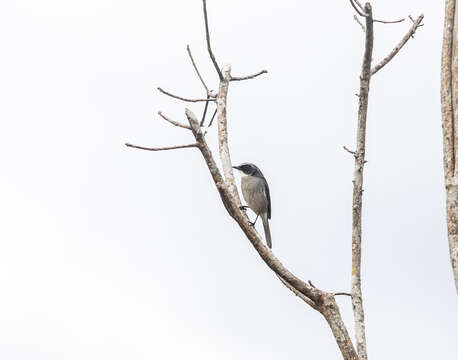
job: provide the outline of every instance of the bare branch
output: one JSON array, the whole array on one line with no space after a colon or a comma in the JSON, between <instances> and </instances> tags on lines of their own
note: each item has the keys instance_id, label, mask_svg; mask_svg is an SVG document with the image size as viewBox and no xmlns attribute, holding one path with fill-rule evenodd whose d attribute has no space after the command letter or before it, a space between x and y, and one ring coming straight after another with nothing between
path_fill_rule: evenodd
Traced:
<instances>
[{"instance_id":1,"label":"bare branch","mask_svg":"<svg viewBox=\"0 0 458 360\"><path fill-rule=\"evenodd\" d=\"M323 302L319 309L320 313L324 316L328 323L335 338L344 359L361 360L358 356L355 351L347 330L340 314L339 308L332 294L327 294L322 297Z\"/></svg>"},{"instance_id":2,"label":"bare branch","mask_svg":"<svg viewBox=\"0 0 458 360\"><path fill-rule=\"evenodd\" d=\"M215 101L215 99L214 98L200 99L191 99L185 98L175 95L172 94L166 91L159 87L157 89L162 93L171 97L187 102L202 102Z\"/></svg>"},{"instance_id":3,"label":"bare branch","mask_svg":"<svg viewBox=\"0 0 458 360\"><path fill-rule=\"evenodd\" d=\"M357 0L353 0L359 8L363 11L364 11L364 8L361 3Z\"/></svg>"},{"instance_id":4,"label":"bare branch","mask_svg":"<svg viewBox=\"0 0 458 360\"><path fill-rule=\"evenodd\" d=\"M280 276L277 274L276 273L277 276L284 285L297 296L313 308L317 310L317 305L309 298L300 292L298 291Z\"/></svg>"},{"instance_id":5,"label":"bare branch","mask_svg":"<svg viewBox=\"0 0 458 360\"><path fill-rule=\"evenodd\" d=\"M208 107L209 102L206 102L203 113L202 118L200 124L201 128L204 124L205 120ZM206 97L209 98L209 96Z\"/></svg>"},{"instance_id":6,"label":"bare branch","mask_svg":"<svg viewBox=\"0 0 458 360\"><path fill-rule=\"evenodd\" d=\"M355 13L354 16L353 16L355 20L361 27L364 33L366 31L365 27L359 19Z\"/></svg>"},{"instance_id":7,"label":"bare branch","mask_svg":"<svg viewBox=\"0 0 458 360\"><path fill-rule=\"evenodd\" d=\"M212 124L216 114L217 114L217 110L216 108L213 114L209 124L208 126L209 128Z\"/></svg>"},{"instance_id":8,"label":"bare branch","mask_svg":"<svg viewBox=\"0 0 458 360\"><path fill-rule=\"evenodd\" d=\"M129 143L125 143L125 146L143 150L152 151L159 151L170 150L186 148L198 147L200 146L196 143L191 144L174 146L168 147L158 147L160 148L154 147L146 147L134 145Z\"/></svg>"},{"instance_id":9,"label":"bare branch","mask_svg":"<svg viewBox=\"0 0 458 360\"><path fill-rule=\"evenodd\" d=\"M367 17L367 15L366 14L362 12L364 8L361 5L357 0L349 0L351 5L358 14L363 17ZM358 6L358 7L354 4L355 1ZM360 9L357 8L359 7Z\"/></svg>"},{"instance_id":10,"label":"bare branch","mask_svg":"<svg viewBox=\"0 0 458 360\"><path fill-rule=\"evenodd\" d=\"M415 21L411 15L408 16L409 18L412 22L413 23L415 23ZM419 27L424 26L424 24L420 24L420 25L417 26Z\"/></svg>"},{"instance_id":11,"label":"bare branch","mask_svg":"<svg viewBox=\"0 0 458 360\"><path fill-rule=\"evenodd\" d=\"M187 51L190 58L193 66L201 82L205 89L207 94L209 94L209 90L202 77L198 69L194 60L191 52L190 47L191 46L187 45Z\"/></svg>"},{"instance_id":12,"label":"bare branch","mask_svg":"<svg viewBox=\"0 0 458 360\"><path fill-rule=\"evenodd\" d=\"M207 47L210 57L217 72L220 80L221 82L223 79L223 75L220 68L217 63L216 59L213 53L211 48L209 31L208 20L206 2L206 0L203 0L203 6L205 25Z\"/></svg>"},{"instance_id":13,"label":"bare branch","mask_svg":"<svg viewBox=\"0 0 458 360\"><path fill-rule=\"evenodd\" d=\"M349 150L346 146L343 146L343 149L347 151L349 153L353 155L357 154L354 152L356 151L353 151Z\"/></svg>"},{"instance_id":14,"label":"bare branch","mask_svg":"<svg viewBox=\"0 0 458 360\"><path fill-rule=\"evenodd\" d=\"M225 65L222 70L223 78L220 82L216 103L217 107L218 142L219 153L223 170L224 177L230 194L236 203L237 209L241 204L241 203L234 177L228 142L227 115L226 109L227 101L227 95L231 74L231 69L230 65Z\"/></svg>"},{"instance_id":15,"label":"bare branch","mask_svg":"<svg viewBox=\"0 0 458 360\"><path fill-rule=\"evenodd\" d=\"M363 307L361 285L361 224L363 184L363 174L365 159L366 125L371 74L370 69L372 59L373 45L373 26L372 9L370 3L365 3L364 11L367 15L366 19L365 47L360 83L359 102L356 149L354 153L355 161L355 166L353 182L352 217L352 266L351 289L356 341L357 346L357 350L360 360L367 360L367 351L365 331L364 311Z\"/></svg>"},{"instance_id":16,"label":"bare branch","mask_svg":"<svg viewBox=\"0 0 458 360\"><path fill-rule=\"evenodd\" d=\"M158 113L159 117L160 116L165 120L170 123L174 125L175 126L183 128L190 130L192 129L187 125L182 124L171 119L166 116L160 111Z\"/></svg>"},{"instance_id":17,"label":"bare branch","mask_svg":"<svg viewBox=\"0 0 458 360\"><path fill-rule=\"evenodd\" d=\"M374 19L373 22L377 22L387 24L399 23L404 21L406 19L404 18L401 19L392 21L387 21Z\"/></svg>"},{"instance_id":18,"label":"bare branch","mask_svg":"<svg viewBox=\"0 0 458 360\"><path fill-rule=\"evenodd\" d=\"M268 72L267 70L263 70L259 72L258 73L246 76L240 77L232 77L231 75L230 81L240 81L245 80L252 79L258 76Z\"/></svg>"},{"instance_id":19,"label":"bare branch","mask_svg":"<svg viewBox=\"0 0 458 360\"><path fill-rule=\"evenodd\" d=\"M371 70L371 76L375 74L376 73L388 63L401 49L413 35L421 24L422 19L423 21L424 15L422 14L414 21L412 26L396 47L381 61Z\"/></svg>"}]
</instances>

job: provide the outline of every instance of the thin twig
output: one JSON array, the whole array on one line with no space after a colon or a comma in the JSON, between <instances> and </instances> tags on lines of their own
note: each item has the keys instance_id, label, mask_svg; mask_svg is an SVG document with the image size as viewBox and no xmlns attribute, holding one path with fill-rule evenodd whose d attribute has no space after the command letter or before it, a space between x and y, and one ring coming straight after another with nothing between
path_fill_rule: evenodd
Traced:
<instances>
[{"instance_id":1,"label":"thin twig","mask_svg":"<svg viewBox=\"0 0 458 360\"><path fill-rule=\"evenodd\" d=\"M347 296L351 297L352 295L349 293L345 292L337 292L332 294L335 296L340 296L338 295Z\"/></svg>"},{"instance_id":2,"label":"thin twig","mask_svg":"<svg viewBox=\"0 0 458 360\"><path fill-rule=\"evenodd\" d=\"M418 18L414 21L412 26L396 47L381 61L373 68L371 70L371 76L372 76L376 73L388 63L400 50L403 47L416 31L418 27L420 27L422 19L423 21L424 16L422 13Z\"/></svg>"},{"instance_id":3,"label":"thin twig","mask_svg":"<svg viewBox=\"0 0 458 360\"><path fill-rule=\"evenodd\" d=\"M178 127L184 128L190 130L192 129L187 125L183 124L182 124L171 119L166 116L160 111L159 110L158 115L168 122Z\"/></svg>"},{"instance_id":4,"label":"thin twig","mask_svg":"<svg viewBox=\"0 0 458 360\"><path fill-rule=\"evenodd\" d=\"M157 151L172 150L177 149L198 147L200 146L196 143L189 144L185 145L181 145L168 147L159 147L161 148L153 147L155 148L150 147L146 147L134 145L129 143L125 143L126 146L138 149L150 151Z\"/></svg>"},{"instance_id":5,"label":"thin twig","mask_svg":"<svg viewBox=\"0 0 458 360\"><path fill-rule=\"evenodd\" d=\"M411 15L408 16L409 18L412 22L413 23L415 23L415 21ZM419 24L418 27L424 26L424 24Z\"/></svg>"},{"instance_id":6,"label":"thin twig","mask_svg":"<svg viewBox=\"0 0 458 360\"><path fill-rule=\"evenodd\" d=\"M354 1L361 10L364 11L364 7L362 5L358 0L354 0Z\"/></svg>"},{"instance_id":7,"label":"thin twig","mask_svg":"<svg viewBox=\"0 0 458 360\"><path fill-rule=\"evenodd\" d=\"M415 21L411 15L408 16L409 18L412 22L413 23L415 23ZM418 27L424 26L424 24L419 24Z\"/></svg>"},{"instance_id":8,"label":"thin twig","mask_svg":"<svg viewBox=\"0 0 458 360\"><path fill-rule=\"evenodd\" d=\"M355 151L352 151L345 146L343 146L343 149L347 151L349 153L353 155L355 155Z\"/></svg>"},{"instance_id":9,"label":"thin twig","mask_svg":"<svg viewBox=\"0 0 458 360\"><path fill-rule=\"evenodd\" d=\"M220 68L217 63L216 59L213 53L211 48L209 31L208 20L206 2L206 0L203 0L203 6L205 25L207 47L210 57L217 72L220 80L221 82L223 79L223 75Z\"/></svg>"},{"instance_id":10,"label":"thin twig","mask_svg":"<svg viewBox=\"0 0 458 360\"><path fill-rule=\"evenodd\" d=\"M212 124L216 114L217 114L217 110L216 108L213 114L210 122L208 126L209 127L211 127Z\"/></svg>"},{"instance_id":11,"label":"thin twig","mask_svg":"<svg viewBox=\"0 0 458 360\"><path fill-rule=\"evenodd\" d=\"M284 285L297 296L313 308L316 309L317 309L317 307L314 301L309 298L305 295L300 292L292 286L277 273L276 274L277 276Z\"/></svg>"},{"instance_id":12,"label":"thin twig","mask_svg":"<svg viewBox=\"0 0 458 360\"><path fill-rule=\"evenodd\" d=\"M207 94L209 94L209 90L202 77L198 69L194 60L191 52L190 47L191 46L187 45L187 51L192 63L195 70L201 82L205 89Z\"/></svg>"},{"instance_id":13,"label":"thin twig","mask_svg":"<svg viewBox=\"0 0 458 360\"><path fill-rule=\"evenodd\" d=\"M404 18L401 19L392 21L387 21L374 19L373 22L377 22L387 24L399 23L404 21L406 19Z\"/></svg>"},{"instance_id":14,"label":"thin twig","mask_svg":"<svg viewBox=\"0 0 458 360\"><path fill-rule=\"evenodd\" d=\"M201 128L204 124L204 123L208 107L209 102L206 102L204 109L204 110L200 124ZM206 97L209 98L209 96Z\"/></svg>"},{"instance_id":15,"label":"thin twig","mask_svg":"<svg viewBox=\"0 0 458 360\"><path fill-rule=\"evenodd\" d=\"M353 16L355 20L361 27L364 33L366 31L365 27L359 19L355 13L354 16Z\"/></svg>"},{"instance_id":16,"label":"thin twig","mask_svg":"<svg viewBox=\"0 0 458 360\"><path fill-rule=\"evenodd\" d=\"M230 81L240 81L245 80L252 79L258 76L268 72L267 70L263 70L259 72L258 73L246 76L240 77L231 77Z\"/></svg>"},{"instance_id":17,"label":"thin twig","mask_svg":"<svg viewBox=\"0 0 458 360\"><path fill-rule=\"evenodd\" d=\"M350 3L354 9L359 15L363 17L367 17L367 15L360 11L363 10L363 8L360 3L356 0L348 0L350 1ZM358 7L355 5L354 1L358 4ZM359 6L361 9L361 10L359 9L358 8Z\"/></svg>"},{"instance_id":18,"label":"thin twig","mask_svg":"<svg viewBox=\"0 0 458 360\"><path fill-rule=\"evenodd\" d=\"M181 97L170 93L166 91L159 87L157 89L162 93L171 97L187 102L203 102L214 101L216 100L212 98L202 99L190 99Z\"/></svg>"}]
</instances>

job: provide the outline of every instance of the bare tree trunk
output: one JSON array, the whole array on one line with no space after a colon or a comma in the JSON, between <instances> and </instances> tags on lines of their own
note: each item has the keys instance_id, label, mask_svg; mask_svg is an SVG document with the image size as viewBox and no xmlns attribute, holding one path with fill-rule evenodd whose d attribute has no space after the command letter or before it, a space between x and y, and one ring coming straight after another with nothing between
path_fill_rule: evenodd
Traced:
<instances>
[{"instance_id":1,"label":"bare tree trunk","mask_svg":"<svg viewBox=\"0 0 458 360\"><path fill-rule=\"evenodd\" d=\"M458 24L457 26L458 18L456 0L446 0L442 55L441 74L441 95L444 162L444 170L446 194L446 203L448 236L450 256L456 289L458 293L458 179L458 167L456 154L458 143L458 129L456 128L458 112L458 106L457 102L458 96L458 44L457 40Z\"/></svg>"}]
</instances>

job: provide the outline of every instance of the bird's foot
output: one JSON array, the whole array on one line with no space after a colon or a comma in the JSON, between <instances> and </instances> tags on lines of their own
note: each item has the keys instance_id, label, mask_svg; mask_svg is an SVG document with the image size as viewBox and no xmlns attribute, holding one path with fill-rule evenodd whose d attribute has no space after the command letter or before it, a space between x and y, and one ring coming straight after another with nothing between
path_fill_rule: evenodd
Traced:
<instances>
[{"instance_id":1,"label":"bird's foot","mask_svg":"<svg viewBox=\"0 0 458 360\"><path fill-rule=\"evenodd\" d=\"M247 206L239 206L239 209L245 211L250 207Z\"/></svg>"},{"instance_id":2,"label":"bird's foot","mask_svg":"<svg viewBox=\"0 0 458 360\"><path fill-rule=\"evenodd\" d=\"M254 227L255 226L255 222L253 222L249 221L250 226Z\"/></svg>"}]
</instances>

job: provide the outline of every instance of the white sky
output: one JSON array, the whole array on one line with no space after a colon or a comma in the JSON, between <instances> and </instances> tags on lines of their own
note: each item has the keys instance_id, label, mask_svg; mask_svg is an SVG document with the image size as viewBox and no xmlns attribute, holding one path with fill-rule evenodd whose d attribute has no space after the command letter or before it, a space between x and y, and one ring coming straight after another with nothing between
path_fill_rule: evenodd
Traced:
<instances>
[{"instance_id":1,"label":"white sky","mask_svg":"<svg viewBox=\"0 0 458 360\"><path fill-rule=\"evenodd\" d=\"M52 359L229 359L340 358L337 346L323 318L291 294L269 271L225 211L201 157L195 148L157 154L124 148L126 141L149 147L193 142L191 135L158 119L157 110L184 122L184 105L153 90L158 86L190 98L204 95L185 52L188 43L209 85L216 90L217 79L206 54L200 1L17 0L2 3L0 14L0 98L2 173L0 180L0 359ZM243 75L267 68L270 74L251 81L230 84L228 118L233 162L255 162L268 178L272 196L272 231L274 252L292 272L328 291L348 291L350 283L352 158L341 147L354 147L359 76L364 38L347 1L208 1L213 47L220 64L231 63L234 75ZM443 0L372 1L376 18L393 19L425 12L425 24L398 56L372 80L369 111L363 223L363 288L367 321L368 352L371 359L456 359L457 305L448 255L443 184L439 80L443 11ZM374 62L379 60L397 43L411 25L407 22L394 25L375 24ZM353 334L350 300L338 298L347 325ZM215 129L211 127L207 138L215 146ZM198 114L203 105L189 105Z\"/></svg>"}]
</instances>

